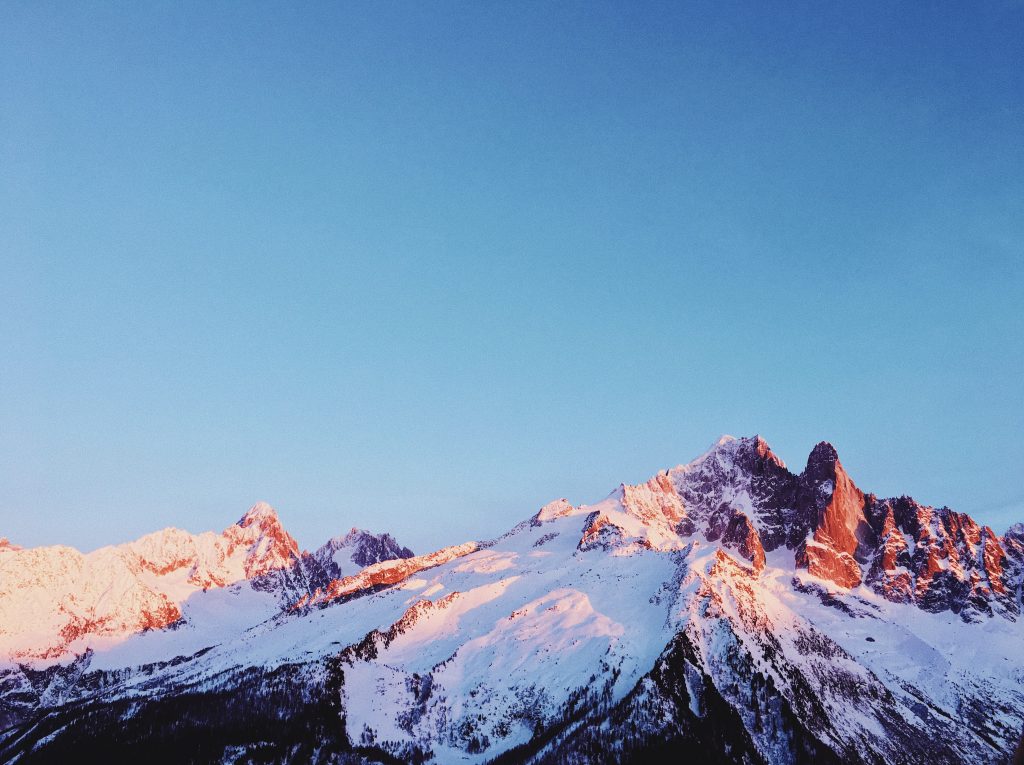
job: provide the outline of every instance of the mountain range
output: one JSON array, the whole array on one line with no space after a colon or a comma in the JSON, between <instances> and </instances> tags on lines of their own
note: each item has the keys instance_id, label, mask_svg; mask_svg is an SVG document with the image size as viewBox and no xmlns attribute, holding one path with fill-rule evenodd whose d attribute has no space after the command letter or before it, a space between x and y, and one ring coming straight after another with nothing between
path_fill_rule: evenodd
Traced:
<instances>
[{"instance_id":1,"label":"mountain range","mask_svg":"<svg viewBox=\"0 0 1024 765\"><path fill-rule=\"evenodd\" d=\"M674 761L720 763L1008 763L1024 728L1023 523L999 534L960 512L862 492L826 441L815 446L800 473L790 470L762 438L722 438L706 454L636 485L622 484L597 504L577 506L564 499L551 502L495 540L465 542L417 556L390 536L354 529L311 552L301 551L269 504L259 503L220 534L168 529L86 554L64 546L25 549L0 538L0 762L349 763L609 763Z\"/></svg>"}]
</instances>

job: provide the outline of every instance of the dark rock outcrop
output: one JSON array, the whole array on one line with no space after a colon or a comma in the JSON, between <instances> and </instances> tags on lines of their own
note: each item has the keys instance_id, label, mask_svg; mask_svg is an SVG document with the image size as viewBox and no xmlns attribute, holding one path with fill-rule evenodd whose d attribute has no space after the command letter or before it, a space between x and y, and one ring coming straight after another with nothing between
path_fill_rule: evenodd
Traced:
<instances>
[{"instance_id":1,"label":"dark rock outcrop","mask_svg":"<svg viewBox=\"0 0 1024 765\"><path fill-rule=\"evenodd\" d=\"M760 572L764 568L766 559L760 536L757 530L744 513L737 511L733 515L722 536L722 545L735 549L746 559L752 562L755 571Z\"/></svg>"},{"instance_id":2,"label":"dark rock outcrop","mask_svg":"<svg viewBox=\"0 0 1024 765\"><path fill-rule=\"evenodd\" d=\"M862 582L862 572L856 556L863 544L870 544L870 528L864 516L864 495L852 481L839 461L837 452L831 444L822 441L812 450L805 469L800 478L800 491L798 495L799 517L813 518L811 537L803 539L797 550L797 562L799 566L807 568L809 573L844 587L854 587Z\"/></svg>"}]
</instances>

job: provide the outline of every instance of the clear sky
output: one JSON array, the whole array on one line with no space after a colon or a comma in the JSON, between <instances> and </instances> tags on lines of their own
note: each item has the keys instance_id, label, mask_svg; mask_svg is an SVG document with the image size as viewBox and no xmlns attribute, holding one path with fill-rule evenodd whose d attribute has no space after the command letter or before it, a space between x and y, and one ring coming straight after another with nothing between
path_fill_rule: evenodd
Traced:
<instances>
[{"instance_id":1,"label":"clear sky","mask_svg":"<svg viewBox=\"0 0 1024 765\"><path fill-rule=\"evenodd\" d=\"M354 525L393 532L416 551L500 533L555 497L594 502L616 486L695 457L722 433L762 434L791 466L801 468L814 442L829 439L862 489L956 507L1003 531L1024 509L1024 4L986 3L439 3L3 3L0 7L0 535L26 545L65 543L88 549L174 524L194 531L227 527L256 500L269 500L307 548Z\"/></svg>"}]
</instances>

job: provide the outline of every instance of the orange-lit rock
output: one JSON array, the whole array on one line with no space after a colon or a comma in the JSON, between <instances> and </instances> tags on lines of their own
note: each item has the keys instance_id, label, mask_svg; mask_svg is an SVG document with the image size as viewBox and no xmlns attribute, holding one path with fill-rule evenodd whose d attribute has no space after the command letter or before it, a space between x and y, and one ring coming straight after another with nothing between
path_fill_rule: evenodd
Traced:
<instances>
[{"instance_id":1,"label":"orange-lit rock","mask_svg":"<svg viewBox=\"0 0 1024 765\"><path fill-rule=\"evenodd\" d=\"M766 561L765 554L760 537L756 528L745 514L737 511L733 516L722 537L722 544L735 549L745 558L753 564L755 572L763 570Z\"/></svg>"},{"instance_id":2,"label":"orange-lit rock","mask_svg":"<svg viewBox=\"0 0 1024 765\"><path fill-rule=\"evenodd\" d=\"M804 482L804 492L814 518L811 535L798 548L796 557L797 565L808 568L809 573L845 587L854 587L862 582L862 571L855 556L861 543L861 537L870 530L864 512L865 497L849 477L839 461L835 449L825 441L817 445L809 457L807 467L801 477Z\"/></svg>"},{"instance_id":3,"label":"orange-lit rock","mask_svg":"<svg viewBox=\"0 0 1024 765\"><path fill-rule=\"evenodd\" d=\"M387 561L368 566L356 574L331 581L325 589L299 599L292 608L297 609L312 605L322 605L344 598L357 597L362 594L374 591L378 588L398 583L421 570L437 566L481 549L476 542L469 542L461 545L451 546L426 555Z\"/></svg>"}]
</instances>

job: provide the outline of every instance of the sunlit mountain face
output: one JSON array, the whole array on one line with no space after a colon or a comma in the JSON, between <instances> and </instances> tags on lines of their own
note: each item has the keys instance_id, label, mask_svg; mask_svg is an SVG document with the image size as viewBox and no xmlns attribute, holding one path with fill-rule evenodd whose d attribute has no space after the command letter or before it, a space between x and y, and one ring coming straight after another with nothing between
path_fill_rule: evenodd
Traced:
<instances>
[{"instance_id":1,"label":"sunlit mountain face","mask_svg":"<svg viewBox=\"0 0 1024 765\"><path fill-rule=\"evenodd\" d=\"M68 547L24 549L0 540L0 762L347 763L650 763L988 763L1009 761L1024 726L1024 629L1021 586L1024 569L1024 524L999 534L960 512L863 492L846 472L831 444L818 444L799 473L788 469L762 438L724 438L699 458L636 485L621 485L597 505L579 506L557 499L495 540L463 542L417 555L390 536L352 529L310 553L301 551L269 505L259 504L223 532L194 535L172 528L84 555Z\"/></svg>"}]
</instances>

